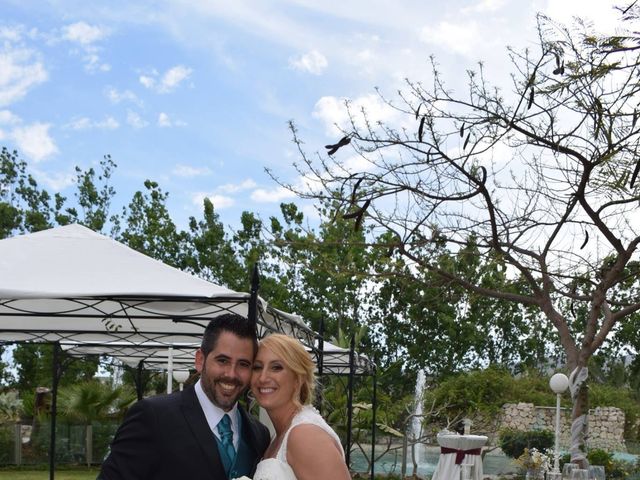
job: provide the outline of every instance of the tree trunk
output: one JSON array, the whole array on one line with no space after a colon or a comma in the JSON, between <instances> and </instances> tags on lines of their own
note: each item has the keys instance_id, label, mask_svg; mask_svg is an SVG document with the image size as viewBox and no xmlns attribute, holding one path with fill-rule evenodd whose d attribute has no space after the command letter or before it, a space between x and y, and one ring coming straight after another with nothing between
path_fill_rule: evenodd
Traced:
<instances>
[{"instance_id":1,"label":"tree trunk","mask_svg":"<svg viewBox=\"0 0 640 480\"><path fill-rule=\"evenodd\" d=\"M579 464L581 468L588 469L588 462L586 458L586 442L588 431L588 414L589 408L587 380L588 376L588 371L587 367L578 365L571 373L569 378L570 382L570 389L573 405L572 415L571 438L570 452L571 454L571 462Z\"/></svg>"}]
</instances>

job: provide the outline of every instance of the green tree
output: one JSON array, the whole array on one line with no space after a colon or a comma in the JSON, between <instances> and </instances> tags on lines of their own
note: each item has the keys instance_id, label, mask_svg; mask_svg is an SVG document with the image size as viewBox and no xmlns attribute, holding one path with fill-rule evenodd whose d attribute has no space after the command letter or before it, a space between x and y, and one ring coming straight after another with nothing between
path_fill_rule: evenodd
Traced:
<instances>
[{"instance_id":1,"label":"green tree","mask_svg":"<svg viewBox=\"0 0 640 480\"><path fill-rule=\"evenodd\" d=\"M58 193L52 196L45 190L40 188L36 180L28 171L26 162L20 159L16 151L10 152L4 146L0 152L0 239L20 233L33 232L59 225L66 225L70 223L80 223L96 231L102 231L108 218L111 201L115 194L115 190L109 183L111 176L116 165L108 154L100 163L100 169L97 173L93 167L86 170L76 167L76 180L75 205L70 205L67 198Z\"/></svg>"},{"instance_id":2,"label":"green tree","mask_svg":"<svg viewBox=\"0 0 640 480\"><path fill-rule=\"evenodd\" d=\"M189 260L193 256L189 249L188 236L186 232L178 230L169 213L166 203L169 194L162 191L157 182L147 180L144 182L145 192L137 190L128 206L123 208L121 216L114 219L115 224L112 232L117 240L142 253L177 268L183 269L188 266Z\"/></svg>"},{"instance_id":3,"label":"green tree","mask_svg":"<svg viewBox=\"0 0 640 480\"><path fill-rule=\"evenodd\" d=\"M65 206L67 198L59 194L55 194L55 220L60 225L66 225L72 223L79 223L97 232L103 231L109 218L111 202L116 193L114 187L109 183L114 170L117 166L110 156L106 155L100 163L100 171L96 172L93 167L85 171L76 166L76 191L74 195L76 199L77 207ZM78 209L82 210L82 215L78 214Z\"/></svg>"},{"instance_id":4,"label":"green tree","mask_svg":"<svg viewBox=\"0 0 640 480\"><path fill-rule=\"evenodd\" d=\"M52 369L53 361L53 344L24 343L16 345L13 354L13 364L17 374L11 385L19 391L22 398L34 396L36 386L51 387L53 375ZM92 379L98 370L99 359L95 356L91 356L81 359L71 357L62 351L59 360L63 366L63 373L60 379L60 388L80 382L85 382Z\"/></svg>"},{"instance_id":5,"label":"green tree","mask_svg":"<svg viewBox=\"0 0 640 480\"><path fill-rule=\"evenodd\" d=\"M54 214L49 193L39 188L36 181L31 174L27 173L26 161L20 160L16 151L11 152L4 146L0 153L0 238L6 238L17 233L32 232L48 228L52 225L51 221Z\"/></svg>"},{"instance_id":6,"label":"green tree","mask_svg":"<svg viewBox=\"0 0 640 480\"><path fill-rule=\"evenodd\" d=\"M206 197L203 204L203 218L197 221L195 217L189 217L189 229L190 241L193 245L193 255L187 262L190 270L195 274L211 282L234 289L247 285L244 281L247 274L236 253L234 244L227 234L211 201Z\"/></svg>"},{"instance_id":7,"label":"green tree","mask_svg":"<svg viewBox=\"0 0 640 480\"><path fill-rule=\"evenodd\" d=\"M433 274L443 286L456 285L478 296L515 303L542 314L533 316L532 334L537 336L543 322L556 331L572 381L574 434L571 451L573 461L584 462L584 438L588 408L587 365L590 357L640 309L638 255L640 232L635 219L640 192L638 155L640 132L636 99L640 89L640 63L637 28L640 6L634 2L627 10L627 33L601 37L579 22L572 30L539 16L540 52L509 50L514 71L511 93L489 84L483 66L468 72L468 92L458 96L448 87L435 62L428 82L407 81L407 88L391 106L416 122L414 131L375 124L353 112L343 139L330 149L330 158L316 161L302 152L301 175L321 175L326 192L299 192L307 197L324 198L338 191L344 217L389 233L384 244L378 243L377 248L398 251L416 278ZM453 256L461 256L474 243L480 255L503 263L511 279L522 285L514 291L510 281L487 285L467 271L454 268L461 262L442 263L424 246L443 241ZM353 148L367 167L355 172L341 161L343 148ZM294 140L301 145L294 127Z\"/></svg>"},{"instance_id":8,"label":"green tree","mask_svg":"<svg viewBox=\"0 0 640 480\"><path fill-rule=\"evenodd\" d=\"M72 422L78 422L84 425L89 425L97 421L101 421L111 418L122 418L127 409L136 399L134 392L125 386L115 387L96 380L90 380L69 385L60 389L59 404L60 411L64 418Z\"/></svg>"}]
</instances>

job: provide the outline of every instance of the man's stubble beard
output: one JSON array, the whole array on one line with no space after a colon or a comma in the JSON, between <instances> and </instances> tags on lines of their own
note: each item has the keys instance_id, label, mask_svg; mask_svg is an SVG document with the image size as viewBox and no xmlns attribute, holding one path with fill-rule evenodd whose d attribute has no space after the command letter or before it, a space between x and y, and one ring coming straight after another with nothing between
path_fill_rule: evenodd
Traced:
<instances>
[{"instance_id":1,"label":"man's stubble beard","mask_svg":"<svg viewBox=\"0 0 640 480\"><path fill-rule=\"evenodd\" d=\"M215 388L217 383L220 382L234 384L238 386L242 386L240 381L233 379L227 379L224 377L217 377L210 379L207 375L206 365L201 372L201 382L203 390L208 398L213 404L226 411L231 409L246 390L247 387L241 389L237 395L230 400L218 393Z\"/></svg>"}]
</instances>

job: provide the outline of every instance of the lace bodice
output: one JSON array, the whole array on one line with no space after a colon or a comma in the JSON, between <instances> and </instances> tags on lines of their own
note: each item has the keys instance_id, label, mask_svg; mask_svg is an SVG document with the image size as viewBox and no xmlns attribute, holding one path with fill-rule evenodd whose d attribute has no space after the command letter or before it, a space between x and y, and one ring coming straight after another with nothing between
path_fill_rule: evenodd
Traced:
<instances>
[{"instance_id":1,"label":"lace bodice","mask_svg":"<svg viewBox=\"0 0 640 480\"><path fill-rule=\"evenodd\" d=\"M326 422L315 408L305 405L293 419L289 428L285 434L281 445L275 457L262 460L258 465L253 480L296 480L295 474L287 462L286 456L288 437L292 429L301 424L311 424L316 425L323 429L334 439L338 446L342 449L339 437Z\"/></svg>"}]
</instances>

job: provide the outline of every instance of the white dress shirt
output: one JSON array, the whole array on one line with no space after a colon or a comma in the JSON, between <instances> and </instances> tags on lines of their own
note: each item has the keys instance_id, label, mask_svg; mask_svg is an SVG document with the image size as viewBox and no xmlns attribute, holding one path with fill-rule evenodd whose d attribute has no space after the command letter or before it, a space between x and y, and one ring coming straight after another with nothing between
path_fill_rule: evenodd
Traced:
<instances>
[{"instance_id":1,"label":"white dress shirt","mask_svg":"<svg viewBox=\"0 0 640 480\"><path fill-rule=\"evenodd\" d=\"M238 414L239 416L237 402L230 411L226 412L216 405L211 402L204 391L201 385L201 379L195 385L196 395L204 413L209 426L214 435L221 441L221 438L217 428L217 426L225 414L228 414L231 420L231 426L233 434L233 441L234 447L237 452L239 439L239 425Z\"/></svg>"}]
</instances>

